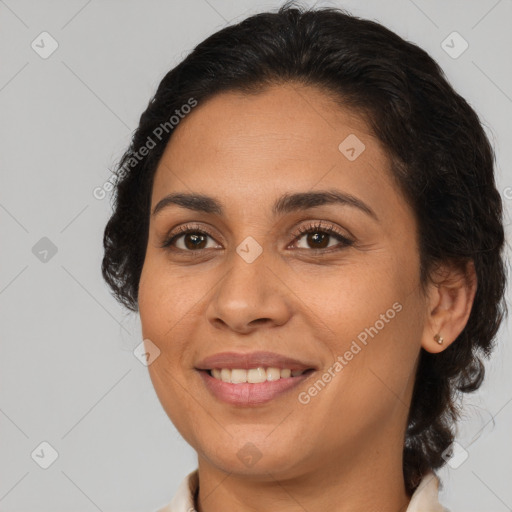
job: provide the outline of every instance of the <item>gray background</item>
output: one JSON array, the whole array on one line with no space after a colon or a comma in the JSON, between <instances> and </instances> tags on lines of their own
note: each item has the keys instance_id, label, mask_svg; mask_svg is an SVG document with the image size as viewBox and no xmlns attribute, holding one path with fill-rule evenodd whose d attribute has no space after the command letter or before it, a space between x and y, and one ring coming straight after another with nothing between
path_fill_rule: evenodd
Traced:
<instances>
[{"instance_id":1,"label":"gray background","mask_svg":"<svg viewBox=\"0 0 512 512\"><path fill-rule=\"evenodd\" d=\"M141 114L163 75L209 34L234 21L281 4L275 1L196 0L175 2L165 1L90 0L56 1L0 0L0 164L1 168L0 213L2 248L0 255L0 337L2 345L0 364L0 511L152 511L170 500L183 477L196 466L195 453L179 436L158 402L146 369L131 352L142 341L138 316L127 314L111 296L100 275L103 230L110 213L109 199L96 200L92 189L102 185L125 148ZM317 3L346 7L355 15L376 20L424 48L437 60L456 89L477 110L496 149L499 187L509 210L512 200L511 145L512 89L512 1L370 0ZM488 365L488 378L479 392L466 400L467 406L458 441L469 456L459 467L447 467L440 473L445 483L440 500L455 512L512 510L512 378L512 361L507 322L501 329L498 349ZM42 469L30 456L43 440L55 448L59 458L47 469ZM30 45L44 31L48 31L60 46L45 60ZM456 59L441 46L451 32L458 31L470 47ZM49 245L46 236L57 249L56 254L36 253ZM461 41L454 41L452 52L461 48ZM39 459L50 456L44 446Z\"/></svg>"}]
</instances>

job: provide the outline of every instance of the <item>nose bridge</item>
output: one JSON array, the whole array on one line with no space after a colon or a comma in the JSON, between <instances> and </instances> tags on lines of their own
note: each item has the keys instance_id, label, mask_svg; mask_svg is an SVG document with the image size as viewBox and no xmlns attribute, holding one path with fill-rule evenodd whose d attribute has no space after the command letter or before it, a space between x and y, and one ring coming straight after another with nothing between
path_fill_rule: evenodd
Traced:
<instances>
[{"instance_id":1,"label":"nose bridge","mask_svg":"<svg viewBox=\"0 0 512 512\"><path fill-rule=\"evenodd\" d=\"M207 312L209 321L214 323L229 326L234 330L243 331L252 328L257 321L266 320L266 323L280 325L285 322L290 312L284 285L280 285L281 281L275 277L271 267L272 258L264 257L263 250L257 248L254 241L245 239L236 249L229 258L228 268L224 277L219 283L216 291L210 301Z\"/></svg>"}]
</instances>

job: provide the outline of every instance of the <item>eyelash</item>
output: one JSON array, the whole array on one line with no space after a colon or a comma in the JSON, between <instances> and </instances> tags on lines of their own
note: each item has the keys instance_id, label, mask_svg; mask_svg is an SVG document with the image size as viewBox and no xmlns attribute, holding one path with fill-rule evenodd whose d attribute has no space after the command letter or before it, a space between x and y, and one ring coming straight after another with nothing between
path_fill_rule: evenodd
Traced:
<instances>
[{"instance_id":1,"label":"eyelash","mask_svg":"<svg viewBox=\"0 0 512 512\"><path fill-rule=\"evenodd\" d=\"M306 234L313 233L323 233L338 238L342 246L338 246L316 249L300 249L303 250L308 250L315 253L320 252L331 252L341 250L354 244L354 241L349 239L337 230L331 225L325 228L321 223L318 223L300 227L292 242L296 242ZM172 251L187 252L192 253L196 252L198 253L207 249L188 250L173 248L173 243L180 237L189 233L204 235L208 236L214 239L213 235L203 228L197 226L185 225L180 227L165 240L160 247Z\"/></svg>"}]
</instances>

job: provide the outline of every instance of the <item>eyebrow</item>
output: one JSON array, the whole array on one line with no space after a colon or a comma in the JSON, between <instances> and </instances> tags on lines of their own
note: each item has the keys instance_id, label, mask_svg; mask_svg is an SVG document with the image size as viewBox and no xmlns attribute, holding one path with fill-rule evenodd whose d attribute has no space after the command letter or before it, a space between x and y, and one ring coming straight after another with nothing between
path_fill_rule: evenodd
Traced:
<instances>
[{"instance_id":1,"label":"eyebrow","mask_svg":"<svg viewBox=\"0 0 512 512\"><path fill-rule=\"evenodd\" d=\"M358 209L378 221L378 217L375 213L366 203L354 196L337 190L327 190L323 191L292 193L287 193L278 198L274 204L272 210L274 216L330 204L338 204L351 206ZM152 215L155 216L161 211L169 206L174 205L194 211L224 216L224 209L222 203L216 199L207 195L184 193L173 193L166 196L157 203L153 210Z\"/></svg>"}]
</instances>

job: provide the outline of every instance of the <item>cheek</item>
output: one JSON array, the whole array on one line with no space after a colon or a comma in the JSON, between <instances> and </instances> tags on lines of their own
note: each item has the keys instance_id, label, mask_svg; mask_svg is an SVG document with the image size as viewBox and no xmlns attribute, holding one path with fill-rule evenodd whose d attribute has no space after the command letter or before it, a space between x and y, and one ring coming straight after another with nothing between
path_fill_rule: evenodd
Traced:
<instances>
[{"instance_id":1,"label":"cheek","mask_svg":"<svg viewBox=\"0 0 512 512\"><path fill-rule=\"evenodd\" d=\"M185 317L197 299L194 294L194 287L184 286L178 277L169 273L168 268L156 261L146 259L141 275L138 298L140 316L142 327L143 336L157 340L162 344L166 339L170 339L175 329L172 327Z\"/></svg>"},{"instance_id":2,"label":"cheek","mask_svg":"<svg viewBox=\"0 0 512 512\"><path fill-rule=\"evenodd\" d=\"M379 331L389 330L390 325L397 325L397 319L408 315L398 311L408 302L417 295L418 288L416 282L415 270L411 265L394 258L367 257L368 263L346 261L344 265L333 267L332 271L315 274L311 273L301 273L301 278L293 283L300 292L300 298L333 333L344 334L338 338L344 340L355 337L376 323ZM342 342L339 348L343 348Z\"/></svg>"},{"instance_id":3,"label":"cheek","mask_svg":"<svg viewBox=\"0 0 512 512\"><path fill-rule=\"evenodd\" d=\"M326 328L324 342L331 353L334 362L340 355L343 359L343 373L346 378L336 380L340 386L354 388L354 397L366 393L378 400L386 385L378 379L382 379L398 396L404 393L419 352L423 325L423 304L418 284L417 269L412 258L408 262L392 257L378 262L375 258L371 266L348 266L335 270L329 280L310 282L308 299L304 300Z\"/></svg>"},{"instance_id":4,"label":"cheek","mask_svg":"<svg viewBox=\"0 0 512 512\"><path fill-rule=\"evenodd\" d=\"M191 341L199 337L195 334L204 316L202 311L205 294L214 284L200 276L186 277L182 271L173 269L170 265L161 262L156 258L148 258L144 264L139 286L139 310L143 339L149 339L160 351L159 357L148 367L155 388L161 399L165 397L166 407L175 402L178 407L175 397L179 395L183 388L187 389L192 370L192 363L196 358L196 347ZM183 400L188 404L188 399L184 395Z\"/></svg>"},{"instance_id":5,"label":"cheek","mask_svg":"<svg viewBox=\"0 0 512 512\"><path fill-rule=\"evenodd\" d=\"M143 338L148 339L158 347L160 354L147 368L155 391L163 408L174 425L187 439L189 426L186 418L193 417L193 400L190 400L190 393L194 393L188 386L183 359L189 358L187 338L185 334L193 330L193 304L198 300L185 288L179 288L180 280L165 274L161 265L154 265L152 261L146 260L140 279L138 299Z\"/></svg>"},{"instance_id":6,"label":"cheek","mask_svg":"<svg viewBox=\"0 0 512 512\"><path fill-rule=\"evenodd\" d=\"M161 281L155 279L156 273L151 270L150 266L145 262L139 285L138 300L139 312L142 328L142 333L144 338L148 338L155 342L161 337L161 333L163 332L168 321L168 317L164 313L166 308L164 304L166 297L162 297Z\"/></svg>"}]
</instances>

